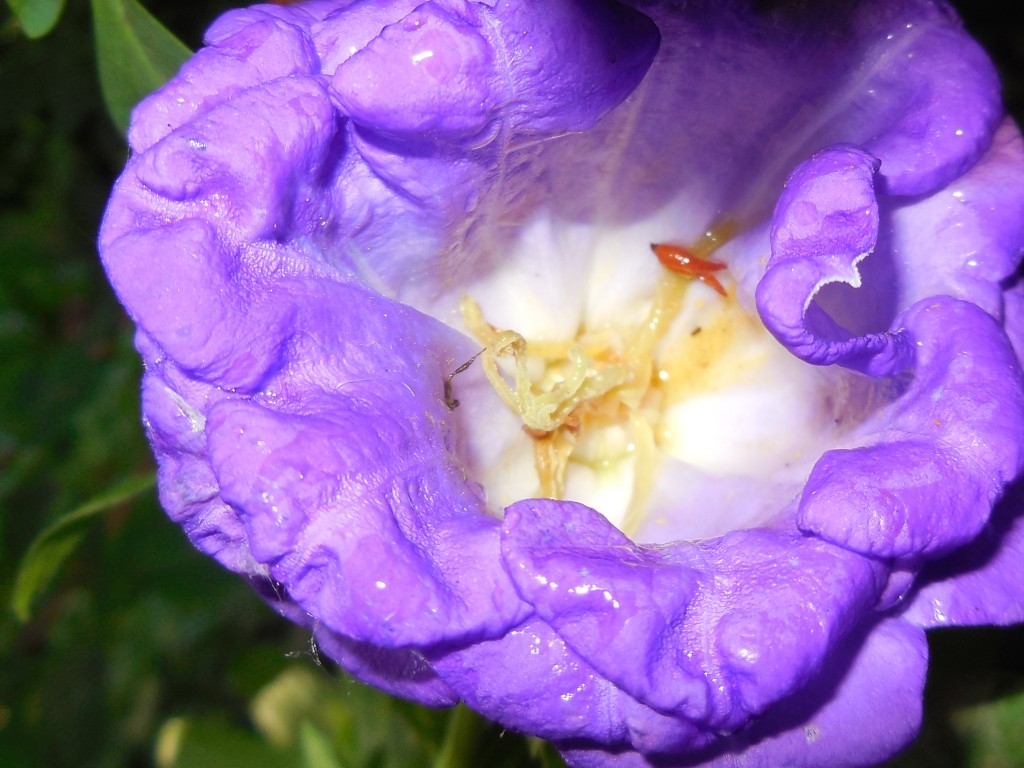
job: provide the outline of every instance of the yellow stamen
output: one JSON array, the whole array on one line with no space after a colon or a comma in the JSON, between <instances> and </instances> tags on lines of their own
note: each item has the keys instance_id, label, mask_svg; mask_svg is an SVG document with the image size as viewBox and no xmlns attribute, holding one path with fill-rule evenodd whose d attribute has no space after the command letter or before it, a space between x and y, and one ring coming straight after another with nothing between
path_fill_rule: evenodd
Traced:
<instances>
[{"instance_id":1,"label":"yellow stamen","mask_svg":"<svg viewBox=\"0 0 1024 768\"><path fill-rule=\"evenodd\" d=\"M628 380L632 372L620 366L595 363L578 343L570 346L563 364L555 372L557 380L548 391L538 391L534 386L528 370L528 342L519 334L510 330L500 331L484 321L479 305L467 295L460 302L460 309L467 327L486 346L481 359L484 371L495 390L510 409L520 417L527 428L537 433L550 433L563 427L582 403L598 398ZM514 362L514 386L510 386L498 367L498 358L511 355ZM556 366L548 366L551 371Z\"/></svg>"},{"instance_id":2,"label":"yellow stamen","mask_svg":"<svg viewBox=\"0 0 1024 768\"><path fill-rule=\"evenodd\" d=\"M541 496L558 499L564 498L568 465L579 442L587 433L618 425L626 428L631 436L630 451L634 463L633 484L622 528L628 534L639 525L656 479L657 441L648 410L660 399L657 349L681 309L691 278L666 270L659 278L647 317L631 339L622 345L609 344L607 338L583 332L570 342L528 341L514 330L499 330L487 322L478 303L467 295L460 300L460 310L467 329L485 346L480 359L486 376L501 399L522 420L525 432L532 437ZM709 232L690 252L704 259L734 233L731 226ZM529 360L541 361L543 372L536 383L530 373ZM502 371L499 360L511 358L511 370Z\"/></svg>"}]
</instances>

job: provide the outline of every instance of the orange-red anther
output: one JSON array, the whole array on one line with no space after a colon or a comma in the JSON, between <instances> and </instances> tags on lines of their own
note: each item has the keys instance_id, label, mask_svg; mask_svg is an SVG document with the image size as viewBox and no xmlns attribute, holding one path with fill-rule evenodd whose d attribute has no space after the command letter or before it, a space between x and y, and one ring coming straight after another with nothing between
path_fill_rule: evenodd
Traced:
<instances>
[{"instance_id":1,"label":"orange-red anther","mask_svg":"<svg viewBox=\"0 0 1024 768\"><path fill-rule=\"evenodd\" d=\"M702 281L723 296L727 295L725 289L713 273L726 268L725 264L704 259L696 256L686 249L680 246L669 244L651 244L651 250L666 269L689 278Z\"/></svg>"}]
</instances>

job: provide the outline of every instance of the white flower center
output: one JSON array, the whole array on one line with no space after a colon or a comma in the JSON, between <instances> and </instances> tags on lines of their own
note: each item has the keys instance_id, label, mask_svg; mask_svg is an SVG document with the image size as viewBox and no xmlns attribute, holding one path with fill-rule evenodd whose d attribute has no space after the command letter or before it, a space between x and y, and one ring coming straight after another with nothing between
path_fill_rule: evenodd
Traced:
<instances>
[{"instance_id":1,"label":"white flower center","mask_svg":"<svg viewBox=\"0 0 1024 768\"><path fill-rule=\"evenodd\" d=\"M534 301L507 293L518 283L506 275L476 288L490 300L481 304L471 291L459 303L463 325L483 347L479 364L514 420L480 419L476 432L494 448L487 462L476 468L491 505L500 508L529 496L576 500L598 510L623 531L644 540L710 536L777 512L792 496L824 445L834 444L849 410L849 387L833 373L809 366L792 357L737 300L735 283L710 260L728 236L727 227L708 232L696 243L679 251L691 277L664 268L649 252L642 272L655 278L645 296L620 289L616 310L578 312L574 331L556 320L554 332L544 330ZM612 296L623 286L619 269L602 270L600 255L590 262L585 296ZM790 490L757 489L758 500L734 498L751 490L750 484ZM491 303L501 311L501 325L487 316ZM676 510L689 507L693 513L683 522Z\"/></svg>"}]
</instances>

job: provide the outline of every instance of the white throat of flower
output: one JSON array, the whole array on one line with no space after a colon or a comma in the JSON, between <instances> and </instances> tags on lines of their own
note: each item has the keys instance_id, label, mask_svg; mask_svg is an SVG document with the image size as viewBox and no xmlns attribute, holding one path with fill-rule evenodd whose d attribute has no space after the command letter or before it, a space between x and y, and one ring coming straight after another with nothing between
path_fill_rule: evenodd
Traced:
<instances>
[{"instance_id":1,"label":"white throat of flower","mask_svg":"<svg viewBox=\"0 0 1024 768\"><path fill-rule=\"evenodd\" d=\"M514 330L501 330L488 323L478 302L464 295L459 306L466 328L484 347L479 359L488 380L507 407L521 420L523 432L532 440L540 496L557 499L571 498L574 477L584 467L592 475L611 474L628 484L628 496L623 509L600 509L628 534L640 525L657 478L660 452L679 454L672 408L708 380L708 373L729 346L746 341L754 325L712 273L725 267L708 259L731 234L731 227L721 226L709 231L694 247L651 246L666 268L660 276L643 322L636 328L579 329L574 339L556 342L528 340ZM670 332L683 307L695 278L711 286L697 300L701 324L690 329L682 340Z\"/></svg>"}]
</instances>

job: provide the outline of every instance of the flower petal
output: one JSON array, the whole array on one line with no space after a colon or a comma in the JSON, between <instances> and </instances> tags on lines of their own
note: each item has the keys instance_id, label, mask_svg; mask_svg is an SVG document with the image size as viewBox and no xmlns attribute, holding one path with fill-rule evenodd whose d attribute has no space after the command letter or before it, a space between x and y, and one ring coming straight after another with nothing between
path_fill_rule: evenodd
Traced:
<instances>
[{"instance_id":1,"label":"flower petal","mask_svg":"<svg viewBox=\"0 0 1024 768\"><path fill-rule=\"evenodd\" d=\"M249 575L261 574L261 568L248 549L244 527L233 510L219 497L219 487L208 460L202 403L206 399L219 399L217 395L196 386L180 375L175 376L167 364L156 364L149 368L143 380L142 398L147 436L161 460L158 465L158 485L161 504L173 521L182 526L194 546L234 572ZM142 336L140 340L142 348L153 346ZM186 396L179 395L177 389L185 390Z\"/></svg>"},{"instance_id":2,"label":"flower petal","mask_svg":"<svg viewBox=\"0 0 1024 768\"><path fill-rule=\"evenodd\" d=\"M878 200L880 222L878 239L872 254L857 265L862 284L855 290L843 283L826 284L815 296L816 301L838 324L859 335L892 327L900 313L916 302L938 295L948 295L977 304L997 319L1001 318L1004 287L1000 283L1015 271L1020 255L1020 245L1024 240L1024 143L1016 126L1008 120L1002 124L992 144L976 165L948 186L925 197L910 199L881 195Z\"/></svg>"},{"instance_id":3,"label":"flower petal","mask_svg":"<svg viewBox=\"0 0 1024 768\"><path fill-rule=\"evenodd\" d=\"M539 615L617 684L663 711L676 711L691 719L707 718L709 705L708 683L699 669L689 668L676 657L676 640L670 633L682 625L699 586L700 571L679 554L677 563L663 562L659 552L642 549L593 511L577 504L536 500L520 502L505 510L503 551L506 565L522 596L536 607Z\"/></svg>"},{"instance_id":4,"label":"flower petal","mask_svg":"<svg viewBox=\"0 0 1024 768\"><path fill-rule=\"evenodd\" d=\"M800 165L789 177L773 218L772 256L756 292L758 310L767 328L799 358L818 365L838 364L876 377L902 372L913 360L910 340L901 331L856 336L836 323L812 301L824 284L841 281L859 288L860 276L856 266L874 247L878 229L878 211L872 184L878 161L862 150L852 146L837 146L821 151Z\"/></svg>"},{"instance_id":5,"label":"flower petal","mask_svg":"<svg viewBox=\"0 0 1024 768\"><path fill-rule=\"evenodd\" d=\"M578 654L620 688L643 703L714 730L731 730L819 674L819 666L879 595L882 572L874 563L816 540L763 529L734 532L722 538L694 544L681 543L655 548L638 547L594 511L573 503L539 499L517 503L506 511L502 550L506 566L520 593Z\"/></svg>"},{"instance_id":6,"label":"flower petal","mask_svg":"<svg viewBox=\"0 0 1024 768\"><path fill-rule=\"evenodd\" d=\"M766 214L789 170L822 147L843 143L861 146L881 161L880 176L887 194L918 195L936 190L970 167L988 147L1003 115L999 82L991 62L947 7L927 0L895 1L805 5L796 13L752 13L748 1L690 4L646 1L639 6L656 20L668 48L633 101L638 113L627 123L634 136L601 136L604 145L630 150L614 170L621 177L617 187L635 191L612 215L620 221L669 207L686 225L681 234L697 237L715 214L726 214L748 228ZM684 188L683 205L671 205Z\"/></svg>"},{"instance_id":7,"label":"flower petal","mask_svg":"<svg viewBox=\"0 0 1024 768\"><path fill-rule=\"evenodd\" d=\"M635 85L637 68L645 69L657 48L658 30L648 18L621 5L600 0L586 5L527 0L494 4L434 2L430 0L389 25L334 71L331 84L343 112L357 123L389 136L413 140L420 146L436 141L486 143L501 129L497 120L507 120L514 135L530 132L547 136L591 126L597 117L622 100ZM577 44L567 49L559 40L571 34Z\"/></svg>"},{"instance_id":8,"label":"flower petal","mask_svg":"<svg viewBox=\"0 0 1024 768\"><path fill-rule=\"evenodd\" d=\"M458 11L433 2L425 2L399 21L384 28L380 34L337 68L331 80L332 90L343 112L357 123L393 137L412 137L418 142L456 141L480 135L496 117L504 99L500 87L502 83L491 46L479 31L485 24L478 14L479 5L466 4Z\"/></svg>"},{"instance_id":9,"label":"flower petal","mask_svg":"<svg viewBox=\"0 0 1024 768\"><path fill-rule=\"evenodd\" d=\"M926 629L943 626L1006 625L1024 621L1024 598L1020 586L1024 581L1024 486L1019 482L1013 486L994 511L988 526L976 540L947 557L926 566L919 575L917 589L908 598L908 605L903 614L905 618Z\"/></svg>"},{"instance_id":10,"label":"flower petal","mask_svg":"<svg viewBox=\"0 0 1024 768\"><path fill-rule=\"evenodd\" d=\"M320 161L334 137L329 100L321 85L307 78L287 78L242 94L230 104L216 107L164 139L134 161L119 183L120 204L105 218L101 238L104 262L111 280L134 320L186 371L227 388L252 391L281 360L281 346L293 331L294 306L272 289L278 274L301 272L303 255L279 240L318 215L313 189ZM274 106L284 100L293 107L277 117ZM307 202L297 205L294 194Z\"/></svg>"},{"instance_id":11,"label":"flower petal","mask_svg":"<svg viewBox=\"0 0 1024 768\"><path fill-rule=\"evenodd\" d=\"M898 266L898 272L889 276L890 283L908 305L932 296L945 294L977 304L997 319L1001 318L1004 288L1000 283L1015 272L1019 263L1021 244L1024 240L1024 140L1012 120L1007 119L1000 127L991 146L978 163L948 186L929 197L912 201L887 201L882 215L889 261Z\"/></svg>"},{"instance_id":12,"label":"flower petal","mask_svg":"<svg viewBox=\"0 0 1024 768\"><path fill-rule=\"evenodd\" d=\"M909 595L905 617L924 627L990 624L1004 625L1024 621L1024 596L1019 588L1024 581L1024 484L1018 479L1009 489L993 511L989 523L977 539L948 556L925 566L918 579L915 592ZM1024 340L1020 337L1024 324L1024 290L1019 283L1006 294L1006 325L1019 360L1024 359Z\"/></svg>"},{"instance_id":13,"label":"flower petal","mask_svg":"<svg viewBox=\"0 0 1024 768\"><path fill-rule=\"evenodd\" d=\"M643 705L610 683L567 645L563 639L544 622L533 618L498 639L485 641L450 652L437 648L431 655L433 666L445 681L459 692L469 706L509 728L556 740L579 739L622 748L668 752L704 746L713 741L713 734L704 733L685 720L664 716Z\"/></svg>"},{"instance_id":14,"label":"flower petal","mask_svg":"<svg viewBox=\"0 0 1024 768\"><path fill-rule=\"evenodd\" d=\"M287 368L267 384L276 395L255 403L234 399L214 405L207 417L208 453L224 499L235 507L246 526L249 548L298 603L332 630L357 640L391 647L497 633L520 621L526 612L501 570L498 553L498 523L487 513L479 490L466 479L453 437L454 417L440 391L453 360L446 351L451 332L417 313L352 287L324 287L318 297L309 297L301 319L306 337L292 349L303 364ZM366 348L355 351L362 338Z\"/></svg>"},{"instance_id":15,"label":"flower petal","mask_svg":"<svg viewBox=\"0 0 1024 768\"><path fill-rule=\"evenodd\" d=\"M827 452L815 465L801 500L798 522L802 529L857 551L877 557L915 558L939 556L975 538L986 523L993 505L1024 464L1020 439L1024 426L1024 378L1005 334L993 319L976 306L943 296L917 304L902 322L916 342L915 380L901 397L877 418L885 427L877 443L863 448Z\"/></svg>"},{"instance_id":16,"label":"flower petal","mask_svg":"<svg viewBox=\"0 0 1024 768\"><path fill-rule=\"evenodd\" d=\"M361 681L395 695L432 707L454 706L459 700L459 695L440 679L430 664L419 651L406 648L394 649L384 648L368 643L360 643L332 632L323 627L317 627L314 635L316 642L326 655L338 663L348 672Z\"/></svg>"},{"instance_id":17,"label":"flower petal","mask_svg":"<svg viewBox=\"0 0 1024 768\"><path fill-rule=\"evenodd\" d=\"M178 75L160 90L146 98L134 109L128 135L130 145L137 152L145 151L181 126L245 90L279 78L317 72L318 58L301 23L309 18L305 4L286 13L268 5L227 14L212 26L205 37L206 45L185 63Z\"/></svg>"},{"instance_id":18,"label":"flower petal","mask_svg":"<svg viewBox=\"0 0 1024 768\"><path fill-rule=\"evenodd\" d=\"M967 170L987 148L1003 114L998 74L980 46L965 34L955 16L943 6L918 2L865 4L866 15L875 16L871 24L891 30L885 39L866 52L865 60L872 73L866 101L884 93L889 109L875 102L870 112L891 122L863 144L868 151L882 160L881 174L890 195L919 195L938 188Z\"/></svg>"},{"instance_id":19,"label":"flower petal","mask_svg":"<svg viewBox=\"0 0 1024 768\"><path fill-rule=\"evenodd\" d=\"M644 755L633 752L615 753L579 745L567 745L562 754L571 768L772 768L779 766L790 768L860 768L881 763L907 744L916 734L920 724L927 659L927 645L923 631L898 619L885 621L850 638L824 671L824 677L810 690L802 692L779 704L750 728L723 739L722 745L710 751L678 758L671 755Z\"/></svg>"}]
</instances>

